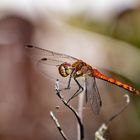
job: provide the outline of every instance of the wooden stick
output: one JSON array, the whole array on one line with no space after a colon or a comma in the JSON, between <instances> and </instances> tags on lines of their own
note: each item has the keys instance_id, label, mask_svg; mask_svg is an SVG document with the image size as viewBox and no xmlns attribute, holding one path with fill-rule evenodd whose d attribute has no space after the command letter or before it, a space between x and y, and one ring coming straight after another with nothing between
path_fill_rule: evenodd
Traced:
<instances>
[{"instance_id":1,"label":"wooden stick","mask_svg":"<svg viewBox=\"0 0 140 140\"><path fill-rule=\"evenodd\" d=\"M50 111L50 115L52 119L55 123L60 133L64 139L64 140L68 140L68 139L65 134L61 128L61 127L57 119L53 113L54 112Z\"/></svg>"}]
</instances>

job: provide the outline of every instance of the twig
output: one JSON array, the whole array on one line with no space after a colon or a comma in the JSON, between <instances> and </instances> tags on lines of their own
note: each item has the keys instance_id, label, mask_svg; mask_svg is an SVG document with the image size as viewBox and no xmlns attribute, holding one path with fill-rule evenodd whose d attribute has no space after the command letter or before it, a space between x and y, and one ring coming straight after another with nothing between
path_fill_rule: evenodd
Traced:
<instances>
[{"instance_id":1,"label":"twig","mask_svg":"<svg viewBox=\"0 0 140 140\"><path fill-rule=\"evenodd\" d=\"M124 104L123 107L117 112L112 116L104 123L99 127L98 131L95 132L95 140L105 140L104 136L106 131L107 131L108 128L111 122L123 112L127 107L130 102L130 98L129 95L125 94L124 97L126 98L125 102L125 106Z\"/></svg>"},{"instance_id":2,"label":"twig","mask_svg":"<svg viewBox=\"0 0 140 140\"><path fill-rule=\"evenodd\" d=\"M64 140L68 140L68 139L65 134L61 128L61 127L57 119L53 113L54 112L50 111L50 115L52 119L55 123L60 133L64 139Z\"/></svg>"},{"instance_id":3,"label":"twig","mask_svg":"<svg viewBox=\"0 0 140 140\"><path fill-rule=\"evenodd\" d=\"M95 132L95 140L105 140L104 135L108 128L108 126L104 123L99 127L98 131Z\"/></svg>"},{"instance_id":4,"label":"twig","mask_svg":"<svg viewBox=\"0 0 140 140\"><path fill-rule=\"evenodd\" d=\"M84 100L85 94L84 96L85 90L85 81L83 86L84 90L79 94L78 103L78 109L77 109L79 116L82 122L83 120L83 112ZM77 124L77 140L80 140L80 135L81 131L80 133L79 129L80 131L79 124Z\"/></svg>"},{"instance_id":5,"label":"twig","mask_svg":"<svg viewBox=\"0 0 140 140\"><path fill-rule=\"evenodd\" d=\"M69 104L67 102L60 93L61 90L59 88L59 79L57 79L56 82L55 88L57 96L58 96L65 106L69 108L74 114L77 119L79 125L80 133L80 140L83 140L84 138L84 128L81 120L79 115L75 109Z\"/></svg>"},{"instance_id":6,"label":"twig","mask_svg":"<svg viewBox=\"0 0 140 140\"><path fill-rule=\"evenodd\" d=\"M125 94L124 97L126 98L125 103L119 111L117 112L111 117L106 121L106 125L109 125L111 121L121 114L127 107L128 106L130 102L130 98L128 94Z\"/></svg>"}]
</instances>

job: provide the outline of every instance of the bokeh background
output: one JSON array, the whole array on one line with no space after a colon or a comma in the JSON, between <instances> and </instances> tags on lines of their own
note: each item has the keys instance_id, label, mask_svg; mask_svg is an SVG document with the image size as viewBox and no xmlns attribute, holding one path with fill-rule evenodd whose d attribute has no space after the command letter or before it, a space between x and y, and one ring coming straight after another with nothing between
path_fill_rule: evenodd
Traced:
<instances>
[{"instance_id":1,"label":"bokeh background","mask_svg":"<svg viewBox=\"0 0 140 140\"><path fill-rule=\"evenodd\" d=\"M61 140L62 138L50 117L49 112L53 110L60 122L63 129L69 138L70 139L77 140L77 132L75 116L68 110L64 106L55 94L54 87L54 80L52 80L47 76L51 69L47 68L45 74L42 74L41 70L35 64L24 49L24 44L32 44L36 46L58 52L64 53L81 59L95 67L107 75L133 85L140 90L140 80L139 76L140 68L140 0L120 0L116 1L110 0L59 0L26 0L22 1L16 0L0 0L0 84L0 140ZM103 102L103 106L101 112L98 116L94 115L89 105L84 105L88 108L83 111L83 121L85 128L85 140L94 140L94 133L104 121L105 121L122 106L123 96L127 91L97 79L98 88ZM126 110L118 117L112 121L106 136L107 140L140 140L140 97L130 94L131 102ZM78 102L78 98L75 98L72 104L74 105ZM55 106L61 106L59 111L55 111ZM50 77L54 75L54 73L49 73ZM43 72L45 71L44 67Z\"/></svg>"}]
</instances>

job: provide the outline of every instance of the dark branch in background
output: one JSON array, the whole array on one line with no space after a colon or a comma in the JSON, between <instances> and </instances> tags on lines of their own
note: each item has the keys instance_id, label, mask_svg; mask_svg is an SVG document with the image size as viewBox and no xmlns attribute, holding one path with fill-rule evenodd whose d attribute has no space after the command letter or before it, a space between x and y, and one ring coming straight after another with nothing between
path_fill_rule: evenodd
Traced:
<instances>
[{"instance_id":1,"label":"dark branch in background","mask_svg":"<svg viewBox=\"0 0 140 140\"><path fill-rule=\"evenodd\" d=\"M125 103L119 111L117 112L112 116L104 123L99 127L98 131L95 132L95 140L105 140L104 136L106 131L107 131L108 128L111 122L123 112L127 107L130 102L130 98L129 95L125 94L124 96L126 99L125 98Z\"/></svg>"},{"instance_id":2,"label":"dark branch in background","mask_svg":"<svg viewBox=\"0 0 140 140\"><path fill-rule=\"evenodd\" d=\"M81 120L80 117L75 109L69 104L68 103L63 97L60 93L61 90L59 88L59 81L57 78L55 87L56 93L56 94L60 99L67 108L68 106L68 110L69 108L74 114L78 122L80 131L80 140L83 140L84 138L84 128ZM58 129L60 129L61 129L61 131L59 130L59 131L61 134L62 136L62 131L64 135L64 132L62 130L60 126L61 125L57 125L59 124L57 120L57 122L58 123L55 123ZM55 119L56 121L57 119L55 117ZM54 118L52 119L54 120ZM65 140L67 140L66 138Z\"/></svg>"}]
</instances>

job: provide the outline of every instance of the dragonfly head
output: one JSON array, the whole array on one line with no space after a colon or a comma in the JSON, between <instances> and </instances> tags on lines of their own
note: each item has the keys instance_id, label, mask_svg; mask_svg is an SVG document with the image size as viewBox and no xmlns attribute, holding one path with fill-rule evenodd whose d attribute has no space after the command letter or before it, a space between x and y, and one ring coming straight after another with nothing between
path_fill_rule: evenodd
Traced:
<instances>
[{"instance_id":1,"label":"dragonfly head","mask_svg":"<svg viewBox=\"0 0 140 140\"><path fill-rule=\"evenodd\" d=\"M62 77L66 77L72 73L73 69L71 65L71 64L64 62L66 63L62 63L59 67L58 69L60 74Z\"/></svg>"}]
</instances>

